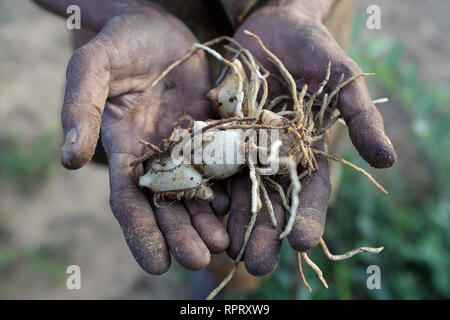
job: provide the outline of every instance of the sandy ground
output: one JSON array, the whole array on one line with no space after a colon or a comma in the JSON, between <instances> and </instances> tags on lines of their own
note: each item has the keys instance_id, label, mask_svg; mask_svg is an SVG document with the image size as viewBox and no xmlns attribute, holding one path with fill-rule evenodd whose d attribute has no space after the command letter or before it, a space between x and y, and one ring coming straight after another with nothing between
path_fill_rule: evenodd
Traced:
<instances>
[{"instance_id":1,"label":"sandy ground","mask_svg":"<svg viewBox=\"0 0 450 320\"><path fill-rule=\"evenodd\" d=\"M50 177L28 192L22 192L7 181L0 181L0 235L0 252L6 248L21 251L44 246L56 247L51 257L63 266L74 264L79 265L82 271L82 290L66 290L64 277L56 279L26 262L14 264L12 268L0 273L0 298L180 298L187 297L188 293L179 274L173 270L161 277L150 277L137 266L127 248L120 229L111 214L108 204L108 179L106 170L102 167L91 164L80 170L74 172L63 170L56 161ZM49 128L59 132L59 112L63 94L65 67L71 55L70 34L65 28L64 21L39 9L28 1L14 1L0 0L0 132L20 132L20 138L26 141L35 137L37 132ZM450 2L446 0L423 1L417 0L389 1L359 0L357 7L362 12L370 4L379 4L382 9L382 31L373 31L391 35L405 44L409 56L419 61L422 67L421 77L427 81L438 81L450 84L450 61L447 56L450 51L450 42L446 40L450 31L450 20L446 17L450 9ZM386 119L388 127L390 119Z\"/></svg>"}]
</instances>

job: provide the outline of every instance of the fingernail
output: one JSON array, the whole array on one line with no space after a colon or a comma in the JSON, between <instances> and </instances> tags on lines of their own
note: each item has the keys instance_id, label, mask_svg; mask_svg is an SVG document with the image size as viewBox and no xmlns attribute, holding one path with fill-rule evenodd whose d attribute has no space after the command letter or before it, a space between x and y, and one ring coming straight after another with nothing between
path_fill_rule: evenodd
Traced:
<instances>
[{"instance_id":1,"label":"fingernail","mask_svg":"<svg viewBox=\"0 0 450 320\"><path fill-rule=\"evenodd\" d=\"M63 153L73 145L77 141L78 135L77 130L76 128L72 128L67 132L64 143L61 149L62 154Z\"/></svg>"}]
</instances>

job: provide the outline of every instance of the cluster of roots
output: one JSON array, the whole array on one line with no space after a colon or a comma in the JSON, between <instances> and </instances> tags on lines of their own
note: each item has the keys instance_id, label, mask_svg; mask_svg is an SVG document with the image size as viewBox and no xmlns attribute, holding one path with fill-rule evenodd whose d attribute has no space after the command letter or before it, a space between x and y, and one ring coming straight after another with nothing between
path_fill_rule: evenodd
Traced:
<instances>
[{"instance_id":1,"label":"cluster of roots","mask_svg":"<svg viewBox=\"0 0 450 320\"><path fill-rule=\"evenodd\" d=\"M386 193L385 189L375 181L371 175L348 161L314 148L315 144L325 137L328 130L342 118L337 106L340 90L358 78L370 75L364 73L345 80L344 75L331 93L323 93L330 78L330 62L327 67L326 76L317 91L310 93L306 84L302 88L298 88L294 79L277 56L267 49L258 36L246 30L246 34L256 39L269 60L279 73L270 73L250 52L234 39L225 36L200 44L195 44L193 48L167 68L152 84L153 87L172 70L200 50L207 52L223 64L223 70L217 82L217 86L210 91L208 95L221 119L208 121L200 130L204 132L211 130L229 130L251 128L281 129L280 140L271 142L269 161L279 161L280 174L288 175L291 182L289 187L285 189L269 175L264 175L264 168L249 162L243 166L249 168L249 174L252 184L251 219L245 233L244 242L232 268L224 280L208 295L207 299L213 299L232 278L242 258L263 202L267 207L273 226L276 227L277 223L271 201L268 196L267 187L279 194L287 216L286 226L279 239L288 236L294 224L299 204L299 195L303 183L308 183L308 177L319 168L315 156L320 155L348 166L365 175L377 188ZM148 142L140 141L151 149L142 156L132 162L130 166L135 166L144 161L157 161L168 156L177 142L166 139L159 147ZM340 255L334 255L330 253L322 237L320 243L327 258L334 261L344 260L360 252L378 253L384 248L359 248ZM325 287L328 286L319 268L308 256L306 252L297 252L299 274L306 287L311 290L303 274L302 259L315 271ZM270 75L275 79L285 92L275 97L270 97L267 79ZM232 53L233 57L228 60L211 47L221 42L227 42L224 48ZM192 135L196 133L193 120L189 119L187 132ZM249 142L245 150L257 149L261 147ZM178 194L177 198L197 195L191 191L187 194ZM205 177L205 179L214 179L214 177ZM158 193L157 197L164 196Z\"/></svg>"}]
</instances>

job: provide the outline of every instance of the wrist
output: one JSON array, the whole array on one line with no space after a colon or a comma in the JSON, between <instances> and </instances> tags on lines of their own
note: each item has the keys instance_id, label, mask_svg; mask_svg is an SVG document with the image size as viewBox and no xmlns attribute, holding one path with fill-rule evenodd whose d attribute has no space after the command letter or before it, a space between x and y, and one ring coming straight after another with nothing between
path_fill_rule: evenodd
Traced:
<instances>
[{"instance_id":1,"label":"wrist","mask_svg":"<svg viewBox=\"0 0 450 320\"><path fill-rule=\"evenodd\" d=\"M136 0L98 0L94 1L90 0L32 0L36 3L46 9L60 16L67 17L67 8L71 5L76 5L80 7L81 19L82 28L90 29L91 31L98 32L108 23L108 21L117 16L125 15L158 11L161 12L163 9L157 5L148 1Z\"/></svg>"}]
</instances>

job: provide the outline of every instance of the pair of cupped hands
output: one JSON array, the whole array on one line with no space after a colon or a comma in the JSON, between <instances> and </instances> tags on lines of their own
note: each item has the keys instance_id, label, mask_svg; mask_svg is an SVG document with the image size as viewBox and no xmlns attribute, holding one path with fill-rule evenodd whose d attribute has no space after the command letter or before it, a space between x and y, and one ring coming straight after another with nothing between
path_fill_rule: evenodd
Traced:
<instances>
[{"instance_id":1,"label":"pair of cupped hands","mask_svg":"<svg viewBox=\"0 0 450 320\"><path fill-rule=\"evenodd\" d=\"M206 96L211 87L205 54L197 54L176 68L153 89L151 84L161 72L198 42L190 30L179 20L155 4L141 3L130 11L110 18L103 18L104 23L92 23L92 30L98 34L86 44L75 51L68 65L65 95L62 113L62 123L65 135L61 159L63 165L69 169L79 169L92 158L100 134L108 160L110 180L110 206L123 231L127 243L136 260L144 270L152 274L161 274L167 271L171 263L171 255L183 266L192 270L202 269L210 263L211 255L226 251L231 258L236 258L243 243L245 231L251 216L251 184L246 171L233 177L230 185L231 195L227 193L222 183L212 183L216 197L211 203L195 199L178 201L159 207L153 205L152 197L137 185L138 178L145 172L142 165L134 169L129 167L130 162L148 150L138 141L142 139L157 144L170 135L174 123L186 113L198 121L213 118L212 108ZM343 73L346 79L362 72L342 50L321 22L322 16L291 1L284 5L273 1L256 11L243 21L233 37L248 49L270 70L275 72L255 40L243 33L245 29L257 34L271 51L280 58L299 84L307 83L313 91L325 77L327 64L331 61L331 78L326 90L333 90ZM373 104L363 79L359 79L341 91L338 103L352 142L363 158L372 166L379 168L392 166L396 160L395 150L385 134L382 117ZM319 168L302 188L298 216L288 240L295 251L306 251L315 246L322 235L330 193L330 185L327 159L318 156ZM270 195L278 223L275 229L264 206L259 214L243 258L247 270L254 275L265 275L276 267L279 257L281 243L279 236L285 225L285 213L278 195L272 191ZM226 229L217 217L229 213ZM326 148L325 142L315 147Z\"/></svg>"}]
</instances>

